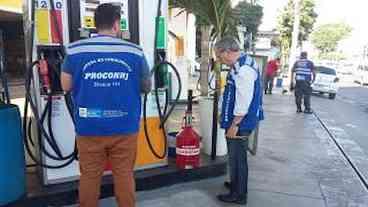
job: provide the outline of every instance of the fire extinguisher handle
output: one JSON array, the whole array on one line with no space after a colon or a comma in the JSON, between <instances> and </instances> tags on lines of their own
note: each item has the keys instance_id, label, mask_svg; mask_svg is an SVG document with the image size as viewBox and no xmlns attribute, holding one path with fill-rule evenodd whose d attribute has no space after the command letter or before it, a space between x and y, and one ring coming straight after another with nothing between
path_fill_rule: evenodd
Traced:
<instances>
[{"instance_id":1,"label":"fire extinguisher handle","mask_svg":"<svg viewBox=\"0 0 368 207\"><path fill-rule=\"evenodd\" d=\"M186 119L186 117L183 117L181 125L183 129L185 127Z\"/></svg>"}]
</instances>

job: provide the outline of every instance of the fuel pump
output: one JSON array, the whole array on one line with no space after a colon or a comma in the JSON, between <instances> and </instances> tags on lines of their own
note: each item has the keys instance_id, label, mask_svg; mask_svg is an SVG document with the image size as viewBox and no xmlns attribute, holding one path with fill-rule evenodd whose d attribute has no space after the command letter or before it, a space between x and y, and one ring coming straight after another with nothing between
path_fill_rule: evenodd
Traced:
<instances>
[{"instance_id":1,"label":"fuel pump","mask_svg":"<svg viewBox=\"0 0 368 207\"><path fill-rule=\"evenodd\" d=\"M31 22L25 25L25 30L28 68L27 68L25 85L26 91L26 99L24 111L23 129L24 131L24 142L29 156L39 168L40 174L45 185L61 182L67 177L74 176L73 172L78 170L77 155L75 144L75 138L72 115L72 108L69 95L63 92L60 81L61 65L65 54L64 45L69 42L67 23L68 19L66 13L68 5L66 1L60 0L39 0L35 1L26 1L25 22ZM32 112L32 117L27 119L29 108Z\"/></svg>"}]
</instances>

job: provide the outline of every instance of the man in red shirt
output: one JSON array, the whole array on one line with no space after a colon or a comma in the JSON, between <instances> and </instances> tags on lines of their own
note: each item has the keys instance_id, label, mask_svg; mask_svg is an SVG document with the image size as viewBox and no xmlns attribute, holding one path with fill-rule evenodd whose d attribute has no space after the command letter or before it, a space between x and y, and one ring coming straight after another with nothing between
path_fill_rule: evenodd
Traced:
<instances>
[{"instance_id":1,"label":"man in red shirt","mask_svg":"<svg viewBox=\"0 0 368 207\"><path fill-rule=\"evenodd\" d=\"M278 58L271 60L267 63L266 71L265 82L265 86L264 91L265 89L265 94L272 94L272 92L274 80L275 77L279 68L280 60L279 56Z\"/></svg>"}]
</instances>

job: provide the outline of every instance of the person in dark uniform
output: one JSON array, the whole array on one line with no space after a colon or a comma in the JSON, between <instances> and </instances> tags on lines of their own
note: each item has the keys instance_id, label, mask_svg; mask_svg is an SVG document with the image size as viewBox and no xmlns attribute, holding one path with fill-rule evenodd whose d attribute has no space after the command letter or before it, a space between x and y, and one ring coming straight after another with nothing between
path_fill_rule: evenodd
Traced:
<instances>
[{"instance_id":1,"label":"person in dark uniform","mask_svg":"<svg viewBox=\"0 0 368 207\"><path fill-rule=\"evenodd\" d=\"M304 97L304 104L305 108L304 113L308 114L312 113L310 97L312 92L311 84L312 84L315 78L315 76L314 63L308 59L307 55L308 56L307 52L301 52L300 59L294 63L293 69L292 72L292 81L291 85L292 89L295 89L295 94L295 98L297 109L297 113L301 113L302 111L302 100ZM295 81L295 88L294 87L294 79Z\"/></svg>"}]
</instances>

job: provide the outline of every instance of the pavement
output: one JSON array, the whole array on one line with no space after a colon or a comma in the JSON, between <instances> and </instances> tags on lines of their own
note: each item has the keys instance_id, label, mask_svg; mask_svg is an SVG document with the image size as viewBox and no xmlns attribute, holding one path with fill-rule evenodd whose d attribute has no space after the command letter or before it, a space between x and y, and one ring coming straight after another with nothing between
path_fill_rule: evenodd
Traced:
<instances>
[{"instance_id":1,"label":"pavement","mask_svg":"<svg viewBox=\"0 0 368 207\"><path fill-rule=\"evenodd\" d=\"M294 98L291 94L282 95L277 88L274 94L265 96L265 101L266 120L261 123L258 146L258 151L256 156L249 155L249 184L248 207L311 207L368 207L368 193L351 164L358 170L364 179L368 178L367 137L361 130L365 127L368 120L363 114L367 112L366 97L361 95L365 88L353 88L349 86L342 89L336 100L332 101L324 97L314 96L312 102L315 111L315 115L295 114ZM223 186L223 182L227 180L226 176L195 182L180 184L151 191L137 192L137 207L144 207L195 207L240 206L221 203L216 200L216 195L227 191ZM182 122L185 106L179 104L169 121L169 129L177 129ZM15 85L10 88L13 92L13 103L23 105L22 90L21 86ZM113 197L101 200L101 207L113 207L117 206ZM195 120L194 125L199 133L199 124L198 105L194 105ZM344 150L345 157L335 143L335 142ZM352 94L356 92L354 96L346 94Z\"/></svg>"},{"instance_id":2,"label":"pavement","mask_svg":"<svg viewBox=\"0 0 368 207\"><path fill-rule=\"evenodd\" d=\"M260 130L257 155L253 156L249 155L249 180L248 207L358 207L368 207L368 191L346 158L337 146L318 118L318 111L315 115L295 114L294 97L290 95L281 95L279 90L272 95L265 96L265 104L266 120L262 122ZM199 181L181 184L150 191L137 192L137 207L201 207L240 206L222 203L216 200L216 194L227 192L222 183L227 180L226 176ZM117 207L114 198L102 199L100 206L105 207ZM175 113L180 114L184 107ZM179 123L180 118L176 118Z\"/></svg>"}]
</instances>

